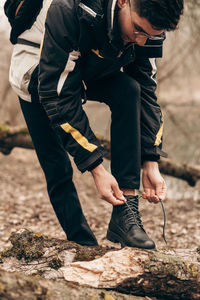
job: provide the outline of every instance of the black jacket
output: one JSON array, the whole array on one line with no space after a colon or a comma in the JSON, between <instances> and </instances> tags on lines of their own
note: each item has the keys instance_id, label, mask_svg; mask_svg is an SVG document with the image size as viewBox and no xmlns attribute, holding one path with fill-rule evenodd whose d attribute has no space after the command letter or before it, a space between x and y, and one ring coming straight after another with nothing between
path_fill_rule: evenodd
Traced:
<instances>
[{"instance_id":1,"label":"black jacket","mask_svg":"<svg viewBox=\"0 0 200 300\"><path fill-rule=\"evenodd\" d=\"M97 79L122 68L129 75L138 81L141 87L141 129L142 161L147 160L158 160L160 155L165 156L165 153L161 151L162 143L163 117L155 94L156 87L155 74L155 57L162 57L162 42L155 41L151 42L147 41L146 45L142 47L129 42L125 47L120 36L120 31L118 21L118 7L115 0L85 0L81 1L75 0L53 0L48 10L45 27L45 31L39 67L39 91L40 99L51 121L52 126L60 130L64 130L68 136L68 140L67 147L70 152L75 155L78 167L83 172L103 156L103 150L89 125L87 117L82 107L83 90L87 86L87 82L93 79Z\"/></svg>"}]
</instances>

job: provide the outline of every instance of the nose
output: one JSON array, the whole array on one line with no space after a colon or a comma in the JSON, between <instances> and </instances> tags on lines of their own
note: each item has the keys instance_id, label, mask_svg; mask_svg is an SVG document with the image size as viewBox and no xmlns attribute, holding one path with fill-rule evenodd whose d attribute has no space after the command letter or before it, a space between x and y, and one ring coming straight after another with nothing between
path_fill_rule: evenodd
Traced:
<instances>
[{"instance_id":1,"label":"nose","mask_svg":"<svg viewBox=\"0 0 200 300\"><path fill-rule=\"evenodd\" d=\"M143 36L138 36L135 41L136 41L136 43L140 46L146 45L145 44L147 40L147 37Z\"/></svg>"}]
</instances>

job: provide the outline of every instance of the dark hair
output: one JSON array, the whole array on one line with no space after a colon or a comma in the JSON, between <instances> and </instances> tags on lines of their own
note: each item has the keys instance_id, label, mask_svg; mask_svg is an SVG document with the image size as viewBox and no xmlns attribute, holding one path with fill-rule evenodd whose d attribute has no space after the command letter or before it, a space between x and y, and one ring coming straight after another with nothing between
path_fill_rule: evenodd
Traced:
<instances>
[{"instance_id":1,"label":"dark hair","mask_svg":"<svg viewBox=\"0 0 200 300\"><path fill-rule=\"evenodd\" d=\"M184 6L183 1L184 0L130 0L132 3L134 8L140 17L143 17L147 19L154 29L161 30L163 29L168 31L175 30L180 19L180 17L183 13Z\"/></svg>"}]
</instances>

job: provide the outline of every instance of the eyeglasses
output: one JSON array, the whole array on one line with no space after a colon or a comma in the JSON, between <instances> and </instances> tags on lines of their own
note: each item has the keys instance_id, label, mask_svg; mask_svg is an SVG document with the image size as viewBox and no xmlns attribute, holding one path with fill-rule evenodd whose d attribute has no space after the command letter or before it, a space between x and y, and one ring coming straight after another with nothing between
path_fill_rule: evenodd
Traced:
<instances>
[{"instance_id":1,"label":"eyeglasses","mask_svg":"<svg viewBox=\"0 0 200 300\"><path fill-rule=\"evenodd\" d=\"M155 40L164 41L165 39L165 35L166 34L162 33L159 35L151 35L143 31L142 31L143 29L141 28L141 31L133 31L133 32L135 36L135 38L143 38L151 40ZM133 22L131 13L133 9L132 8L131 0L129 0L130 11L130 15L133 28L137 27L141 27L140 26L139 26Z\"/></svg>"},{"instance_id":2,"label":"eyeglasses","mask_svg":"<svg viewBox=\"0 0 200 300\"><path fill-rule=\"evenodd\" d=\"M144 32L135 31L133 32L136 38L145 38L151 40L155 40L164 41L165 39L165 35L163 33L160 35L150 35ZM134 27L134 24L133 25Z\"/></svg>"}]
</instances>

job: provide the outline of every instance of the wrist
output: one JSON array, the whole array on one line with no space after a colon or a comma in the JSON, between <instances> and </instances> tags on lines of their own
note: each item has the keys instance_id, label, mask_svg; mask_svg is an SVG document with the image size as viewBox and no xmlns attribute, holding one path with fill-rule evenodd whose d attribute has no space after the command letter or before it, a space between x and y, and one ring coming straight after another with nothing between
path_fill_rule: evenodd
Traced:
<instances>
[{"instance_id":1,"label":"wrist","mask_svg":"<svg viewBox=\"0 0 200 300\"><path fill-rule=\"evenodd\" d=\"M150 162L150 161L154 162L158 162L160 158L160 155L156 154L150 154L152 155L148 154L150 155L143 155L142 154L141 159L142 168L145 161L146 162Z\"/></svg>"},{"instance_id":2,"label":"wrist","mask_svg":"<svg viewBox=\"0 0 200 300\"><path fill-rule=\"evenodd\" d=\"M105 169L102 164L99 164L99 165L90 171L93 176L101 174L105 172Z\"/></svg>"},{"instance_id":3,"label":"wrist","mask_svg":"<svg viewBox=\"0 0 200 300\"><path fill-rule=\"evenodd\" d=\"M158 162L156 161L145 161L143 164L143 168L145 169L152 168L158 168Z\"/></svg>"},{"instance_id":4,"label":"wrist","mask_svg":"<svg viewBox=\"0 0 200 300\"><path fill-rule=\"evenodd\" d=\"M90 165L87 170L90 171L91 171L97 167L98 165L102 164L103 160L103 158L101 157L99 158Z\"/></svg>"}]
</instances>

